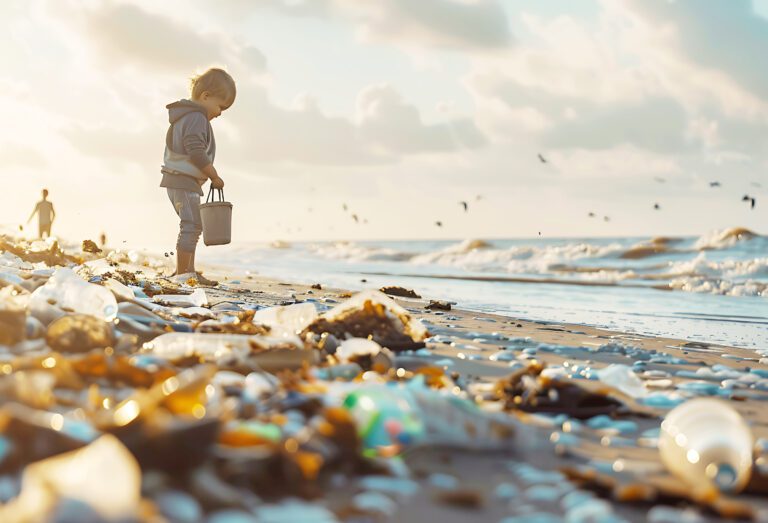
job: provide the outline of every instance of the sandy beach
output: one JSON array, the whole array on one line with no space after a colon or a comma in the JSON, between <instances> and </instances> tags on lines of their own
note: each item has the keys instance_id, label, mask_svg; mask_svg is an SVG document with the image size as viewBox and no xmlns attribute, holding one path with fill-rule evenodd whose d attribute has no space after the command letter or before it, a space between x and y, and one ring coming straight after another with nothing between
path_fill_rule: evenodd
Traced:
<instances>
[{"instance_id":1,"label":"sandy beach","mask_svg":"<svg viewBox=\"0 0 768 523\"><path fill-rule=\"evenodd\" d=\"M367 298L339 315L338 310L358 299L344 289L302 285L209 267L206 275L222 282L215 288L200 288L193 280L179 286L162 277L163 260L116 251L87 252L74 248L40 247L6 237L2 253L3 406L3 521L52 520L68 513L101 521L423 521L429 517L447 521L669 521L686 518L761 520L766 512L766 478L761 472L768 439L764 402L768 397L768 363L760 351L473 312L454 304L362 291ZM700 396L719 398L746 419L756 444L750 482L739 495L695 485L669 472L658 452L659 425L672 407ZM105 491L122 511L110 511L84 492L113 475L124 479ZM66 466L93 470L77 488L65 488ZM109 320L94 314L107 289L118 307ZM74 294L50 294L41 310L38 295L67 288ZM47 481L46 503L30 503ZM224 334L228 342L207 343Z\"/></svg>"}]
</instances>

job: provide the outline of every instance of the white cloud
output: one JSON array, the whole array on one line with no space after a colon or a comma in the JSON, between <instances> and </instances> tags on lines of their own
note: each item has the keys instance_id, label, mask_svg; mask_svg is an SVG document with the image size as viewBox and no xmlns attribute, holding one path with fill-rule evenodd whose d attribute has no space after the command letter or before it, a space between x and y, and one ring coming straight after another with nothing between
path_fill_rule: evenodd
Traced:
<instances>
[{"instance_id":1,"label":"white cloud","mask_svg":"<svg viewBox=\"0 0 768 523\"><path fill-rule=\"evenodd\" d=\"M86 8L80 8L52 3L49 8L64 20L69 19L80 27L84 34L93 44L90 48L96 51L105 63L113 68L129 64L155 73L186 74L213 64L227 64L251 71L260 72L266 69L266 58L258 49L233 39L225 33L202 33L166 16L152 13L132 4L110 0L105 0Z\"/></svg>"},{"instance_id":2,"label":"white cloud","mask_svg":"<svg viewBox=\"0 0 768 523\"><path fill-rule=\"evenodd\" d=\"M336 8L353 19L359 26L363 35L374 39L397 43L408 42L431 46L466 50L488 48L503 48L511 45L512 37L510 23L504 10L497 0L334 0Z\"/></svg>"},{"instance_id":3,"label":"white cloud","mask_svg":"<svg viewBox=\"0 0 768 523\"><path fill-rule=\"evenodd\" d=\"M455 119L441 124L424 124L418 110L415 106L405 103L395 89L388 85L374 85L366 88L359 95L357 101L357 118L363 139L385 150L396 153L442 152L468 148L476 148L485 144L486 140L470 119Z\"/></svg>"}]
</instances>

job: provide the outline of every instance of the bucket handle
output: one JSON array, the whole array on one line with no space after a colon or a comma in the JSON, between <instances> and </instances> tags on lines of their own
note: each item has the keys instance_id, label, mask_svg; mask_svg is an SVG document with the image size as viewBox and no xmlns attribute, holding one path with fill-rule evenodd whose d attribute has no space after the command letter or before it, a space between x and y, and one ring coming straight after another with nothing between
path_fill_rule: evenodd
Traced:
<instances>
[{"instance_id":1,"label":"bucket handle","mask_svg":"<svg viewBox=\"0 0 768 523\"><path fill-rule=\"evenodd\" d=\"M212 203L216 202L216 199L214 193L214 189L211 185L208 195L206 199L206 203ZM216 189L218 192L219 201L221 202L225 202L223 191L223 189Z\"/></svg>"}]
</instances>

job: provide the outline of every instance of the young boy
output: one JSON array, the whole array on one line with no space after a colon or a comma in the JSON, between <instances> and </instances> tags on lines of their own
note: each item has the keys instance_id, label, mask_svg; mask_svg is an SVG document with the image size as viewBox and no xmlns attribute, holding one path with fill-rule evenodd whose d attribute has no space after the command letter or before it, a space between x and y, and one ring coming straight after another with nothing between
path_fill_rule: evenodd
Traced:
<instances>
[{"instance_id":1,"label":"young boy","mask_svg":"<svg viewBox=\"0 0 768 523\"><path fill-rule=\"evenodd\" d=\"M191 100L183 99L168 105L170 126L167 133L164 160L161 170L162 180L160 186L166 188L169 197L180 220L180 227L176 248L177 255L176 280L185 281L192 276L202 285L215 286L218 282L207 279L195 271L195 251L202 229L200 210L200 198L203 194L202 185L209 179L213 188L221 189L225 185L213 165L216 147L211 121L232 105L236 96L235 82L229 74L222 69L212 68L191 80Z\"/></svg>"},{"instance_id":2,"label":"young boy","mask_svg":"<svg viewBox=\"0 0 768 523\"><path fill-rule=\"evenodd\" d=\"M47 189L42 189L42 200L37 203L27 222L27 224L37 213L38 217L38 224L39 238L50 237L51 233L51 226L56 215L52 203L47 198L49 193Z\"/></svg>"}]
</instances>

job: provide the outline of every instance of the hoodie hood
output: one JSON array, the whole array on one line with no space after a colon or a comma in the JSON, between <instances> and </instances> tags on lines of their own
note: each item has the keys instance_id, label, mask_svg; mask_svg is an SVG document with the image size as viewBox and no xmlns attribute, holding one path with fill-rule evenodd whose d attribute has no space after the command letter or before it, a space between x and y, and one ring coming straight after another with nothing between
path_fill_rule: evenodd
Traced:
<instances>
[{"instance_id":1,"label":"hoodie hood","mask_svg":"<svg viewBox=\"0 0 768 523\"><path fill-rule=\"evenodd\" d=\"M171 103L166 106L169 112L169 123L173 124L186 115L193 112L199 112L207 118L207 111L203 106L191 100L183 99L178 101Z\"/></svg>"}]
</instances>

